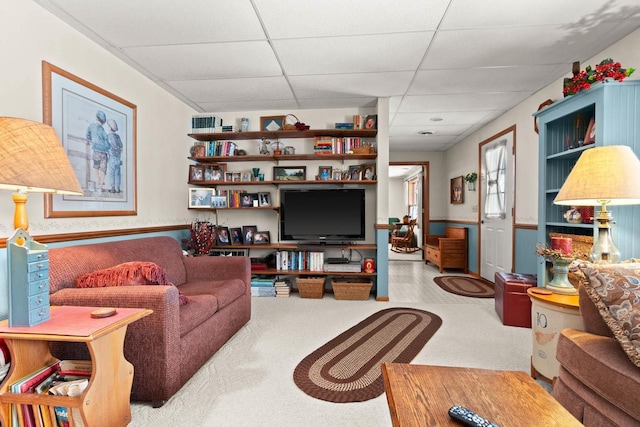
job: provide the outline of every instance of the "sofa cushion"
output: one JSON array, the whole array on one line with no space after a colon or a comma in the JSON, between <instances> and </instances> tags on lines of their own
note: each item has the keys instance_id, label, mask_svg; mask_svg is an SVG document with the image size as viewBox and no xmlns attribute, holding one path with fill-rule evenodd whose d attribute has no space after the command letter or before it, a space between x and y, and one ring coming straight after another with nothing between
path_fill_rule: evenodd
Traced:
<instances>
[{"instance_id":1,"label":"sofa cushion","mask_svg":"<svg viewBox=\"0 0 640 427\"><path fill-rule=\"evenodd\" d=\"M640 263L622 263L605 265L585 264L582 269L587 279L584 283L585 290L598 309L601 315L628 356L635 365L640 367Z\"/></svg>"},{"instance_id":2,"label":"sofa cushion","mask_svg":"<svg viewBox=\"0 0 640 427\"><path fill-rule=\"evenodd\" d=\"M174 286L168 278L166 271L153 262L126 262L113 267L94 271L80 276L76 278L75 283L76 287L81 288L91 288L113 286L152 285L169 285ZM180 306L188 302L187 297L179 293Z\"/></svg>"},{"instance_id":3,"label":"sofa cushion","mask_svg":"<svg viewBox=\"0 0 640 427\"><path fill-rule=\"evenodd\" d=\"M179 290L190 298L195 295L209 294L214 295L217 299L218 305L218 309L222 309L246 293L246 286L245 282L239 279L233 279L229 280L217 280L205 281L189 282L179 286Z\"/></svg>"},{"instance_id":4,"label":"sofa cushion","mask_svg":"<svg viewBox=\"0 0 640 427\"><path fill-rule=\"evenodd\" d=\"M218 303L217 298L213 295L204 294L189 296L189 304L180 307L180 337L182 337L203 323L214 315L217 311L218 307Z\"/></svg>"}]
</instances>

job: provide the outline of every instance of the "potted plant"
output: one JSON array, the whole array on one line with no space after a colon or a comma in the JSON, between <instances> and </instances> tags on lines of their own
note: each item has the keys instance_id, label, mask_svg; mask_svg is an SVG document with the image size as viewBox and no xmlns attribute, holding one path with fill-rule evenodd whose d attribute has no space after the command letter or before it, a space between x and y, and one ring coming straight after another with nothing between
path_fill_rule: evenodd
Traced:
<instances>
[{"instance_id":1,"label":"potted plant","mask_svg":"<svg viewBox=\"0 0 640 427\"><path fill-rule=\"evenodd\" d=\"M469 173L464 176L464 180L467 182L467 186L469 191L475 191L475 183L478 177L477 173L473 172Z\"/></svg>"}]
</instances>

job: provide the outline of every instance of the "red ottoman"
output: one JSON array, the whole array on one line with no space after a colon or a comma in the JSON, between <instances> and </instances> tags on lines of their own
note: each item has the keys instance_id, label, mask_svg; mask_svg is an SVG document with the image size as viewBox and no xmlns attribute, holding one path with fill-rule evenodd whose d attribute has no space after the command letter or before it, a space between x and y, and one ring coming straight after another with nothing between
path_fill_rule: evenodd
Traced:
<instances>
[{"instance_id":1,"label":"red ottoman","mask_svg":"<svg viewBox=\"0 0 640 427\"><path fill-rule=\"evenodd\" d=\"M495 309L502 322L504 325L531 328L531 301L527 293L527 289L537 285L537 276L533 274L503 273L495 273Z\"/></svg>"}]
</instances>

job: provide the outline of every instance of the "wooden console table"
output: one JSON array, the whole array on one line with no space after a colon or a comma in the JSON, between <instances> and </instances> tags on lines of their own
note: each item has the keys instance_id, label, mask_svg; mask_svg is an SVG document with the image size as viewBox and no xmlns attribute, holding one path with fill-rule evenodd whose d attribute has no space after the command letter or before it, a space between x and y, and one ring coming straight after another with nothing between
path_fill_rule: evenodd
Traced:
<instances>
[{"instance_id":1,"label":"wooden console table","mask_svg":"<svg viewBox=\"0 0 640 427\"><path fill-rule=\"evenodd\" d=\"M51 319L42 323L31 327L9 327L7 321L0 322L0 337L4 338L10 350L12 366L9 373L0 386L0 418L3 426L11 425L10 409L12 404L58 406L67 407L71 420L71 408L78 408L85 426L126 426L131 420L129 399L133 378L133 366L124 358L123 349L127 325L153 312L147 309L119 308L114 316L103 318L91 318L90 313L100 307L59 306L51 308ZM85 342L92 356L92 375L88 386L80 397L72 397L9 392L11 384L43 367L56 361L49 351L50 341L77 342Z\"/></svg>"},{"instance_id":2,"label":"wooden console table","mask_svg":"<svg viewBox=\"0 0 640 427\"><path fill-rule=\"evenodd\" d=\"M456 367L450 367L388 363L382 363L382 370L393 427L426 426L461 426L448 416L448 411L451 406L460 405L501 426L521 426L569 427L582 425L545 390L526 373L518 371L503 371Z\"/></svg>"}]
</instances>

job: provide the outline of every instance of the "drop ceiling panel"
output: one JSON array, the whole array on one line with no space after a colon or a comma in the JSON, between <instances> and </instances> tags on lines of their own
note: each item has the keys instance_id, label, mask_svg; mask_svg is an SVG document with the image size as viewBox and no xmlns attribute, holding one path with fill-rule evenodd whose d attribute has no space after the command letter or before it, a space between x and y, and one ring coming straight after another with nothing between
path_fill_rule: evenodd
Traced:
<instances>
[{"instance_id":1,"label":"drop ceiling panel","mask_svg":"<svg viewBox=\"0 0 640 427\"><path fill-rule=\"evenodd\" d=\"M277 40L272 42L285 72L289 76L301 75L350 73L359 72L364 73L415 70L422 59L434 32L417 32L418 33L384 34L362 36Z\"/></svg>"},{"instance_id":2,"label":"drop ceiling panel","mask_svg":"<svg viewBox=\"0 0 640 427\"><path fill-rule=\"evenodd\" d=\"M291 111L299 108L295 100L255 100L235 101L213 102L202 102L198 104L202 110L207 112L246 111L271 110Z\"/></svg>"},{"instance_id":3,"label":"drop ceiling panel","mask_svg":"<svg viewBox=\"0 0 640 427\"><path fill-rule=\"evenodd\" d=\"M398 112L427 112L450 111L462 111L495 110L493 109L503 110L513 106L522 96L516 92L495 92L493 93L461 94L425 95L413 95L404 97L399 107Z\"/></svg>"},{"instance_id":4,"label":"drop ceiling panel","mask_svg":"<svg viewBox=\"0 0 640 427\"><path fill-rule=\"evenodd\" d=\"M463 134L468 127L468 124L455 125L453 124L445 125L425 124L423 125L413 125L415 126L408 125L404 126L400 125L393 125L389 132L389 136L408 136L425 138L429 138L431 135L419 135L419 132L426 131L433 131L436 136L457 136Z\"/></svg>"},{"instance_id":5,"label":"drop ceiling panel","mask_svg":"<svg viewBox=\"0 0 640 427\"><path fill-rule=\"evenodd\" d=\"M335 97L333 98L298 98L299 108L306 109L318 109L341 108L374 108L377 104L377 97L367 97L341 98Z\"/></svg>"},{"instance_id":6,"label":"drop ceiling panel","mask_svg":"<svg viewBox=\"0 0 640 427\"><path fill-rule=\"evenodd\" d=\"M190 0L186 2L171 0L136 1L126 0L102 0L98 2L82 0L51 0L39 2L54 4L62 8L75 19L87 25L91 30L110 42L121 47L134 46L191 43L237 40L254 40L266 38L263 30L249 0Z\"/></svg>"},{"instance_id":7,"label":"drop ceiling panel","mask_svg":"<svg viewBox=\"0 0 640 427\"><path fill-rule=\"evenodd\" d=\"M203 80L195 81L168 81L167 84L180 91L197 103L231 101L229 102L250 101L256 101L281 100L294 99L286 80L282 77L263 77L261 78L233 79Z\"/></svg>"},{"instance_id":8,"label":"drop ceiling panel","mask_svg":"<svg viewBox=\"0 0 640 427\"><path fill-rule=\"evenodd\" d=\"M421 113L397 113L394 117L392 124L392 126L422 126L429 127L429 125L437 126L460 125L472 125L484 119L489 113L485 111L481 111L477 112L449 112L429 113L425 114ZM429 119L436 116L442 119L442 121L434 122Z\"/></svg>"},{"instance_id":9,"label":"drop ceiling panel","mask_svg":"<svg viewBox=\"0 0 640 427\"><path fill-rule=\"evenodd\" d=\"M304 1L294 0L253 0L268 31L269 36L275 39L368 34L375 34L432 30L436 29L450 0L404 0L400 3L382 2L367 0L308 0Z\"/></svg>"},{"instance_id":10,"label":"drop ceiling panel","mask_svg":"<svg viewBox=\"0 0 640 427\"><path fill-rule=\"evenodd\" d=\"M312 98L329 98L360 97L370 95L381 97L400 95L405 93L415 72L402 72L324 75L300 76L288 77L292 87L299 99Z\"/></svg>"},{"instance_id":11,"label":"drop ceiling panel","mask_svg":"<svg viewBox=\"0 0 640 427\"><path fill-rule=\"evenodd\" d=\"M153 70L155 75L164 80L185 80L265 76L279 76L283 74L272 50L267 41L253 41L251 42L217 43L160 46L134 47L124 49L125 53L148 70Z\"/></svg>"}]
</instances>

